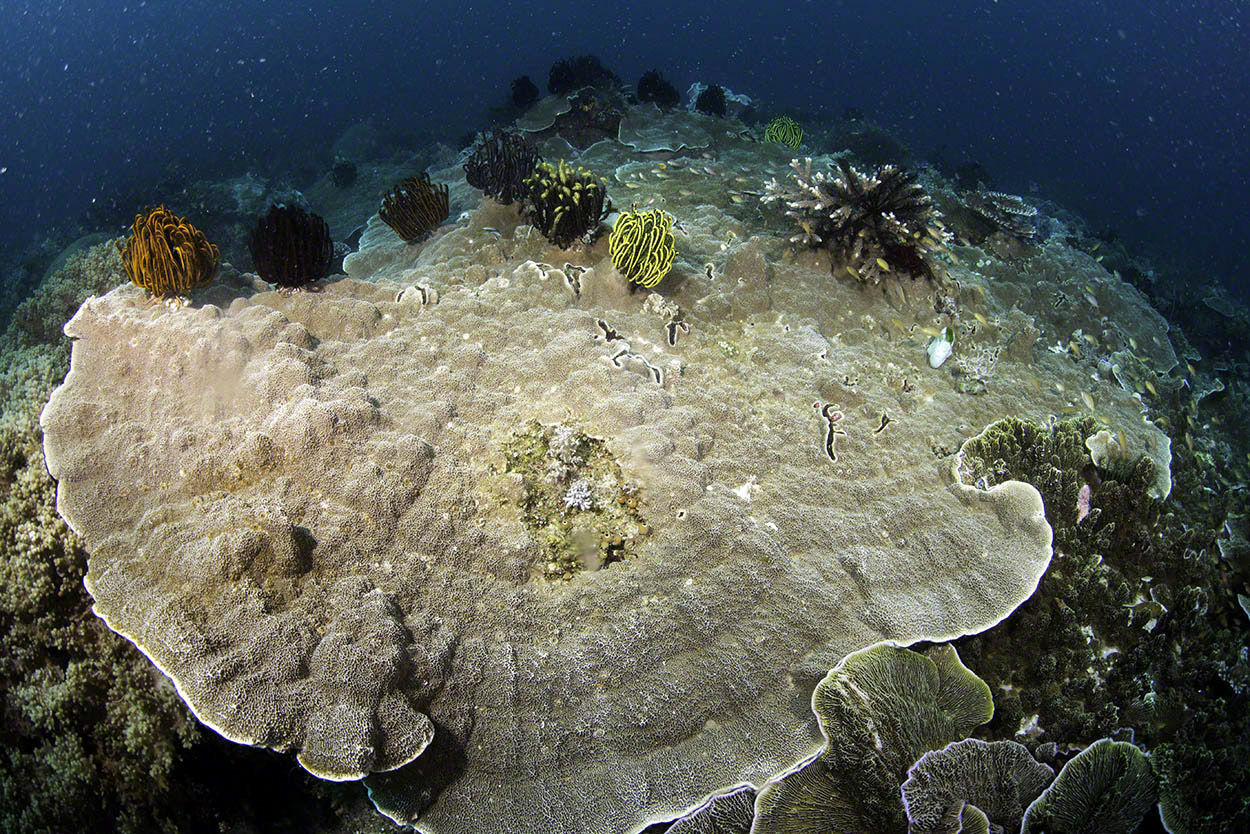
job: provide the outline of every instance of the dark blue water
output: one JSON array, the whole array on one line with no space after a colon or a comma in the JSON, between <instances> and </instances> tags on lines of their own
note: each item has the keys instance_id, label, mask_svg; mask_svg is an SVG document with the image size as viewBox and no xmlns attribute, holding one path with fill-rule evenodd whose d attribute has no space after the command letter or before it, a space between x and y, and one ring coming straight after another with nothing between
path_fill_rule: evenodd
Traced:
<instances>
[{"instance_id":1,"label":"dark blue water","mask_svg":"<svg viewBox=\"0 0 1250 834\"><path fill-rule=\"evenodd\" d=\"M542 86L553 60L592 51L627 82L656 66L683 91L694 80L715 81L760 100L764 112L839 113L851 105L898 134L919 155L983 163L1000 189L1052 198L1165 262L1234 285L1247 282L1250 215L1250 83L1247 72L1250 11L1243 0L1176 2L993 2L986 0L758 3L548 2L539 15L507 3L424 2L133 2L0 2L0 241L12 246L55 224L69 224L102 202L161 202L160 183L175 174L202 178L257 169L273 174L300 148L325 148L345 127L370 117L377 125L452 142L485 122L488 108L505 100L510 79L527 72Z\"/></svg>"}]
</instances>

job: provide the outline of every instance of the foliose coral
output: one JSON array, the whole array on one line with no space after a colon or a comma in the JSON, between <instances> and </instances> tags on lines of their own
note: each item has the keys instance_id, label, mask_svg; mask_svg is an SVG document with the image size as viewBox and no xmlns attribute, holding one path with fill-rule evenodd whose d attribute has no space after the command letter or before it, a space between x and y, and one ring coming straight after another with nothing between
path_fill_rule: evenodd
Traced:
<instances>
[{"instance_id":1,"label":"foliose coral","mask_svg":"<svg viewBox=\"0 0 1250 834\"><path fill-rule=\"evenodd\" d=\"M259 219L248 239L248 247L258 273L262 279L283 289L304 287L323 278L328 272L334 253L329 226L323 218L297 205L276 204L272 206L267 215Z\"/></svg>"},{"instance_id":2,"label":"foliose coral","mask_svg":"<svg viewBox=\"0 0 1250 834\"><path fill-rule=\"evenodd\" d=\"M532 175L541 158L531 143L519 134L506 131L493 131L479 138L463 167L467 182L501 204L508 206L525 195L525 180Z\"/></svg>"},{"instance_id":3,"label":"foliose coral","mask_svg":"<svg viewBox=\"0 0 1250 834\"><path fill-rule=\"evenodd\" d=\"M598 236L600 224L610 211L611 203L606 194L606 180L583 167L572 168L564 159L557 164L540 163L524 183L526 190L526 214L531 223L556 245L566 249L578 241L590 243Z\"/></svg>"},{"instance_id":4,"label":"foliose coral","mask_svg":"<svg viewBox=\"0 0 1250 834\"><path fill-rule=\"evenodd\" d=\"M620 214L609 237L609 253L615 268L632 282L646 288L654 287L671 269L675 256L675 244L672 232L672 217L661 209L643 211L631 210Z\"/></svg>"},{"instance_id":5,"label":"foliose coral","mask_svg":"<svg viewBox=\"0 0 1250 834\"><path fill-rule=\"evenodd\" d=\"M996 228L1020 239L1031 240L1038 236L1038 228L1036 224L1037 208L1029 204L1022 197L979 188L961 195L962 202L969 208Z\"/></svg>"},{"instance_id":6,"label":"foliose coral","mask_svg":"<svg viewBox=\"0 0 1250 834\"><path fill-rule=\"evenodd\" d=\"M875 284L891 272L898 271L916 277L926 276L943 281L946 272L934 256L943 249L948 237L931 223L939 216L929 196L910 173L893 165L884 165L871 174L862 174L844 159L837 158L837 173L813 172L810 156L801 163L796 159L791 162L793 186L784 186L774 179L766 183L766 193L760 198L763 203L781 202L786 208L786 215L794 219L801 229L790 241L828 248L834 254L834 271L841 269L859 280Z\"/></svg>"},{"instance_id":7,"label":"foliose coral","mask_svg":"<svg viewBox=\"0 0 1250 834\"><path fill-rule=\"evenodd\" d=\"M183 294L211 283L220 262L220 252L216 246L208 242L203 232L161 206L136 215L130 235L118 246L126 272L132 282L156 296L170 296Z\"/></svg>"},{"instance_id":8,"label":"foliose coral","mask_svg":"<svg viewBox=\"0 0 1250 834\"><path fill-rule=\"evenodd\" d=\"M427 174L423 173L404 180L385 195L378 212L380 218L390 226L402 240L408 243L415 242L446 220L449 214L449 190L447 185L433 184Z\"/></svg>"}]
</instances>

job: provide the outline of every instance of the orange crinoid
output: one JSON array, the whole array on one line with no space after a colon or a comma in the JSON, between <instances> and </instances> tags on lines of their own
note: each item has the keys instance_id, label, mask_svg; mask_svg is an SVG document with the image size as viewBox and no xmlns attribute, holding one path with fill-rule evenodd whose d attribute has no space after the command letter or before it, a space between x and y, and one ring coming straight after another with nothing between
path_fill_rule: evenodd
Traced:
<instances>
[{"instance_id":1,"label":"orange crinoid","mask_svg":"<svg viewBox=\"0 0 1250 834\"><path fill-rule=\"evenodd\" d=\"M134 284L144 288L154 295L163 297L179 295L210 284L216 272L220 258L218 247L208 242L201 231L161 206L136 215L131 234L118 247L126 272Z\"/></svg>"}]
</instances>

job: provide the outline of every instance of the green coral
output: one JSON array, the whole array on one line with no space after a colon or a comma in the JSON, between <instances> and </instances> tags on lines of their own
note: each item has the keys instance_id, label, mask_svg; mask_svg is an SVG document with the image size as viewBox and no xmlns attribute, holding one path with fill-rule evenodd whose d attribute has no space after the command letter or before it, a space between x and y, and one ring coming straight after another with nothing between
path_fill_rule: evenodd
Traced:
<instances>
[{"instance_id":1,"label":"green coral","mask_svg":"<svg viewBox=\"0 0 1250 834\"><path fill-rule=\"evenodd\" d=\"M637 488L625 481L618 464L603 440L589 435L568 423L546 426L534 421L504 444L504 473L520 481L521 493L519 500L522 520L540 546L542 558L536 572L549 579L570 580L584 570L598 568L628 558L636 544L649 530L640 512L641 496Z\"/></svg>"},{"instance_id":2,"label":"green coral","mask_svg":"<svg viewBox=\"0 0 1250 834\"><path fill-rule=\"evenodd\" d=\"M1045 426L1009 419L965 445L964 467L986 484L1013 477L1038 487L1055 534L1055 556L1036 593L997 629L957 641L962 656L999 692L996 716L980 733L987 738L1018 738L1033 746L1046 741L1083 744L1132 729L1138 744L1148 750L1159 779L1160 803L1172 831L1203 832L1250 828L1250 769L1245 768L1250 734L1250 664L1242 657L1244 625L1226 576L1222 576L1213 540L1235 498L1213 488L1208 471L1181 445L1172 461L1173 491L1166 504L1148 497L1154 478L1153 465L1143 457L1112 472L1093 467L1082 440L1098 426L1088 418ZM1079 520L1076 500L1088 485L1088 514ZM1035 724L1041 734L1017 736L1018 730Z\"/></svg>"}]
</instances>

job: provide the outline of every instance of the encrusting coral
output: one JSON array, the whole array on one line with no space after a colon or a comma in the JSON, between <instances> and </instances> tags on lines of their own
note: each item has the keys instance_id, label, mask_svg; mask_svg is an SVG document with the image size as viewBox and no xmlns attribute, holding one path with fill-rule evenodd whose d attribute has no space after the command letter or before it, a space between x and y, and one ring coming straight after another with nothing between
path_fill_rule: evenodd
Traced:
<instances>
[{"instance_id":1,"label":"encrusting coral","mask_svg":"<svg viewBox=\"0 0 1250 834\"><path fill-rule=\"evenodd\" d=\"M423 173L404 180L385 195L378 211L379 216L406 243L416 242L447 219L449 212L449 186L432 183L428 175Z\"/></svg>"},{"instance_id":2,"label":"encrusting coral","mask_svg":"<svg viewBox=\"0 0 1250 834\"><path fill-rule=\"evenodd\" d=\"M333 258L333 245L328 224L318 215L309 212L297 205L276 204L272 206L267 215L259 219L248 239L248 246L258 273L262 279L283 289L304 287L326 276Z\"/></svg>"},{"instance_id":3,"label":"encrusting coral","mask_svg":"<svg viewBox=\"0 0 1250 834\"><path fill-rule=\"evenodd\" d=\"M558 164L540 163L524 183L526 190L526 214L531 223L550 241L564 250L578 242L591 243L598 234L600 225L612 208L606 192L606 180L583 167L572 167L563 159Z\"/></svg>"},{"instance_id":4,"label":"encrusting coral","mask_svg":"<svg viewBox=\"0 0 1250 834\"><path fill-rule=\"evenodd\" d=\"M131 233L118 247L127 274L133 283L155 296L166 297L184 294L210 284L220 263L220 252L216 246L208 242L203 232L161 206L136 215Z\"/></svg>"},{"instance_id":5,"label":"encrusting coral","mask_svg":"<svg viewBox=\"0 0 1250 834\"><path fill-rule=\"evenodd\" d=\"M886 274L897 271L916 277L929 277L942 282L946 272L935 256L949 242L944 232L932 225L938 214L930 197L910 173L894 165L884 165L871 174L862 174L844 159L836 158L837 173L813 172L810 156L801 163L796 159L791 162L793 186L784 186L774 179L766 183L766 193L759 199L764 203L781 202L802 231L790 241L828 248L834 254L834 266L867 283L878 284Z\"/></svg>"},{"instance_id":6,"label":"encrusting coral","mask_svg":"<svg viewBox=\"0 0 1250 834\"><path fill-rule=\"evenodd\" d=\"M671 269L675 256L675 244L672 232L672 217L663 211L656 209L644 211L630 210L620 214L609 237L609 253L615 268L632 282L646 288L654 287Z\"/></svg>"}]
</instances>

